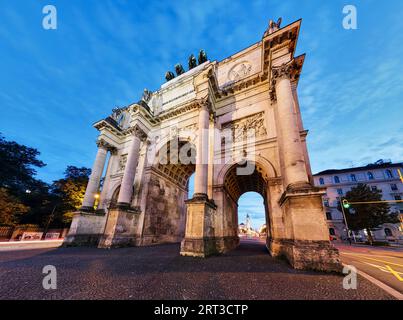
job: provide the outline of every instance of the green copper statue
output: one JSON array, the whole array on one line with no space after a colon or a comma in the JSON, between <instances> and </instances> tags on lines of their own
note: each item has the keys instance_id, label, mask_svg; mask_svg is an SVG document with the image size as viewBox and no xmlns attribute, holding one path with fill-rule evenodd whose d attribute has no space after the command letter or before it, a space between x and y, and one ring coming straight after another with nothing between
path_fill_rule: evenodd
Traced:
<instances>
[{"instance_id":1,"label":"green copper statue","mask_svg":"<svg viewBox=\"0 0 403 320\"><path fill-rule=\"evenodd\" d=\"M208 59L206 54L204 50L202 49L199 51L198 60L199 65L207 61Z\"/></svg>"},{"instance_id":2,"label":"green copper statue","mask_svg":"<svg viewBox=\"0 0 403 320\"><path fill-rule=\"evenodd\" d=\"M180 63L179 63L175 65L175 69L177 76L181 75L181 74L185 73L185 71L183 67Z\"/></svg>"},{"instance_id":3,"label":"green copper statue","mask_svg":"<svg viewBox=\"0 0 403 320\"><path fill-rule=\"evenodd\" d=\"M169 71L167 71L165 75L166 82L167 81L169 81L173 79L174 77L175 79L175 76L173 72Z\"/></svg>"},{"instance_id":4,"label":"green copper statue","mask_svg":"<svg viewBox=\"0 0 403 320\"><path fill-rule=\"evenodd\" d=\"M192 54L191 54L188 59L188 64L189 70L190 70L196 67L197 66L197 62L195 56Z\"/></svg>"}]
</instances>

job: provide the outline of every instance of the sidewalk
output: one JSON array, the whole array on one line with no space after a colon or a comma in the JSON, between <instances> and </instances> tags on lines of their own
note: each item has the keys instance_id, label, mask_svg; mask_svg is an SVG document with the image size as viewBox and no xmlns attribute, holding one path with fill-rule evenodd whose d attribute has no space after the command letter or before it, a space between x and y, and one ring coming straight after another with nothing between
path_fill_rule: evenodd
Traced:
<instances>
[{"instance_id":1,"label":"sidewalk","mask_svg":"<svg viewBox=\"0 0 403 320\"><path fill-rule=\"evenodd\" d=\"M48 248L56 248L61 246L63 242L63 239L59 239L55 240L50 240L28 241L16 241L0 242L0 252L6 251L21 250L41 249Z\"/></svg>"}]
</instances>

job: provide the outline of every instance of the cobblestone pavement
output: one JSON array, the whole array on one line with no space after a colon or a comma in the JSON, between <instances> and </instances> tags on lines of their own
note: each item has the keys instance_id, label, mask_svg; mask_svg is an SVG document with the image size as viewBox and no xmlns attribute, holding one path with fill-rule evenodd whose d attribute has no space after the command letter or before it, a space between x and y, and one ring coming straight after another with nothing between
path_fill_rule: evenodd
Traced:
<instances>
[{"instance_id":1,"label":"cobblestone pavement","mask_svg":"<svg viewBox=\"0 0 403 320\"><path fill-rule=\"evenodd\" d=\"M358 290L343 290L342 285L343 276L339 275L300 271L294 270L284 261L271 258L263 245L243 242L239 248L225 255L203 259L179 256L179 244L169 244L150 247L142 247L107 250L92 248L62 248L27 250L0 252L0 299L393 299L389 295L368 281L358 277ZM42 268L46 265L54 265L57 269L57 290L45 290L42 286L43 275Z\"/></svg>"}]
</instances>

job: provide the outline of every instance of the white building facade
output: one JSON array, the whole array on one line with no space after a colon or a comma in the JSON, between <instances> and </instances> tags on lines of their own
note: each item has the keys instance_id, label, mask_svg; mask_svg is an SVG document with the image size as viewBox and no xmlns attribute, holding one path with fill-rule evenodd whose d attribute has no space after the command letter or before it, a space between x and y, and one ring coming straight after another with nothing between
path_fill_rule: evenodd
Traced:
<instances>
[{"instance_id":1,"label":"white building facade","mask_svg":"<svg viewBox=\"0 0 403 320\"><path fill-rule=\"evenodd\" d=\"M344 197L348 191L359 183L366 184L372 189L382 190L382 200L394 201L403 199L403 184L399 176L399 170L403 173L403 163L393 163L389 161L378 160L376 163L361 167L350 168L335 170L331 169L320 172L314 175L314 183L316 186L325 187L327 191L323 198L324 206L326 209L326 218L329 230L329 236L334 240L343 240L347 239L347 230L342 212L338 210L340 199ZM373 231L374 240L379 241L386 241L394 243L403 242L402 223L395 224L382 224L378 229ZM403 205L398 203L389 203L391 212L398 212L401 222L403 215ZM354 234L358 241L366 241L366 231L359 231Z\"/></svg>"}]
</instances>

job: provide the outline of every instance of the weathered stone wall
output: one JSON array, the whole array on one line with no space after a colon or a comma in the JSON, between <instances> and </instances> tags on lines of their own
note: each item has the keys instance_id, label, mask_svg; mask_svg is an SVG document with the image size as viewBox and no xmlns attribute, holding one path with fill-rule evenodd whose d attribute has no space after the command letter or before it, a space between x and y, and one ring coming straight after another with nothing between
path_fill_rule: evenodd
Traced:
<instances>
[{"instance_id":1,"label":"weathered stone wall","mask_svg":"<svg viewBox=\"0 0 403 320\"><path fill-rule=\"evenodd\" d=\"M224 223L225 221L224 228L224 236L229 236L238 237L238 207L237 205L230 196L227 192L224 192Z\"/></svg>"},{"instance_id":2,"label":"weathered stone wall","mask_svg":"<svg viewBox=\"0 0 403 320\"><path fill-rule=\"evenodd\" d=\"M77 212L74 216L70 228L69 232L65 239L64 244L65 246L74 245L97 245L100 238L103 233L105 226L107 215L99 215L89 214L82 212Z\"/></svg>"},{"instance_id":3,"label":"weathered stone wall","mask_svg":"<svg viewBox=\"0 0 403 320\"><path fill-rule=\"evenodd\" d=\"M148 190L146 198L147 202L145 210L143 238L143 244L150 244L168 242L179 242L183 239L185 230L186 208L184 201L187 197L187 192L166 178L152 172L148 186Z\"/></svg>"}]
</instances>

